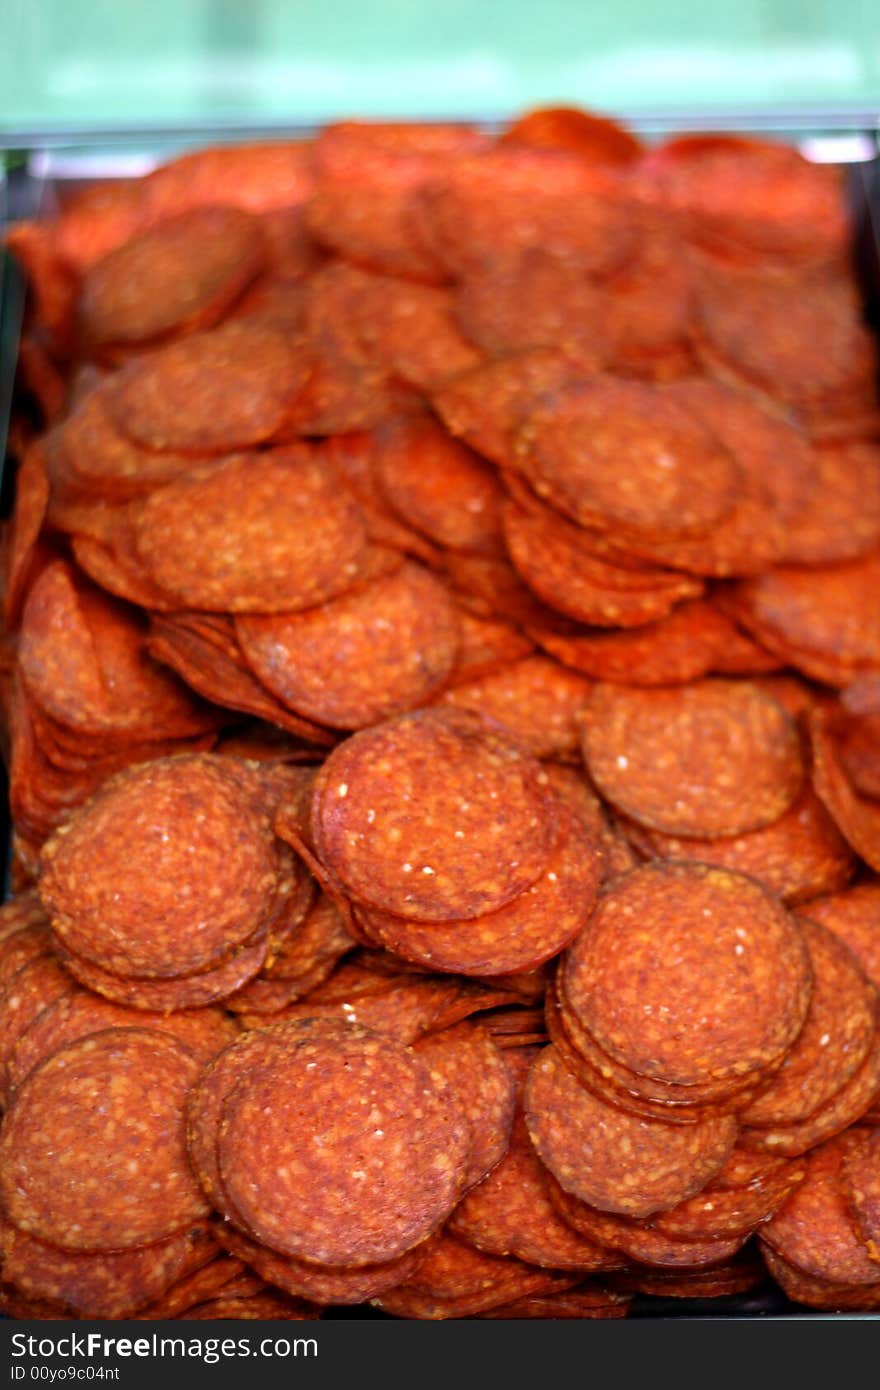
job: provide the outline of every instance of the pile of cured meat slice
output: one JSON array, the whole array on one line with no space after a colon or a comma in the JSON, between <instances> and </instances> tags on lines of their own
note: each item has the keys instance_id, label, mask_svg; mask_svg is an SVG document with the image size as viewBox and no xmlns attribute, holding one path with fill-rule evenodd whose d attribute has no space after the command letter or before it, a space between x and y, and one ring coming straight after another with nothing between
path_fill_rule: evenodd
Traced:
<instances>
[{"instance_id":1,"label":"pile of cured meat slice","mask_svg":"<svg viewBox=\"0 0 880 1390\"><path fill-rule=\"evenodd\" d=\"M624 1317L635 1295L718 1299L777 1283L793 1302L822 1310L880 1308L880 465L877 352L851 266L851 231L841 176L782 145L729 137L684 137L650 149L601 117L533 111L496 136L466 126L335 124L310 141L198 150L132 182L93 187L7 237L31 286L12 429L16 501L3 533L2 709L12 817L13 895L0 912L0 1306L13 1317L315 1318L327 1307L369 1307L403 1318Z\"/></svg>"}]
</instances>

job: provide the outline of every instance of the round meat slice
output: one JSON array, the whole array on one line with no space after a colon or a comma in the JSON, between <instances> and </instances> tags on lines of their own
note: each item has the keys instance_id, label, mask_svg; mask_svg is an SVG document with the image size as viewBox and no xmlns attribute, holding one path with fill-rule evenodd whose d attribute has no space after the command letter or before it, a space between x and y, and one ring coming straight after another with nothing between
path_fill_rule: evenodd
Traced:
<instances>
[{"instance_id":1,"label":"round meat slice","mask_svg":"<svg viewBox=\"0 0 880 1390\"><path fill-rule=\"evenodd\" d=\"M461 1192L471 1144L470 1125L451 1108L447 1095L435 1085L426 1066L407 1048L388 1037L327 1019L291 1024L285 1046L260 1069L243 1078L225 1101L217 1143L219 1165L226 1196L240 1223L272 1249L317 1263L361 1265L393 1259L417 1244L445 1220Z\"/></svg>"},{"instance_id":2,"label":"round meat slice","mask_svg":"<svg viewBox=\"0 0 880 1390\"><path fill-rule=\"evenodd\" d=\"M580 622L611 627L637 626L666 616L679 601L700 596L703 586L701 580L657 568L626 568L603 561L589 544L589 534L547 508L525 507L510 503L503 510L505 538L514 565L529 587L554 610Z\"/></svg>"},{"instance_id":3,"label":"round meat slice","mask_svg":"<svg viewBox=\"0 0 880 1390\"><path fill-rule=\"evenodd\" d=\"M587 831L582 824L562 813L564 828L559 843L540 878L504 907L473 919L451 922L418 921L373 909L359 909L358 918L365 930L387 949L426 968L480 976L493 976L534 969L556 955L573 939L589 917L597 893L603 862L600 838Z\"/></svg>"},{"instance_id":4,"label":"round meat slice","mask_svg":"<svg viewBox=\"0 0 880 1390\"><path fill-rule=\"evenodd\" d=\"M711 1116L693 1125L671 1125L640 1118L604 1103L580 1085L551 1046L534 1063L526 1085L525 1114L530 1136L540 1159L566 1191L599 1210L641 1218L694 1196L722 1167L734 1143L738 1127L734 1116Z\"/></svg>"},{"instance_id":5,"label":"round meat slice","mask_svg":"<svg viewBox=\"0 0 880 1390\"><path fill-rule=\"evenodd\" d=\"M145 494L157 485L170 481L194 466L192 457L167 451L157 452L139 446L120 431L114 422L107 402L113 389L112 384L91 390L59 428L57 435L58 453L74 484L78 484L85 490L109 498L121 500Z\"/></svg>"},{"instance_id":6,"label":"round meat slice","mask_svg":"<svg viewBox=\"0 0 880 1390\"><path fill-rule=\"evenodd\" d=\"M486 1029L466 1020L461 1023L420 1039L414 1047L415 1053L428 1068L433 1083L448 1094L453 1110L466 1117L472 1131L472 1146L464 1183L469 1189L484 1179L502 1159L509 1143L516 1096L515 1079L501 1052Z\"/></svg>"},{"instance_id":7,"label":"round meat slice","mask_svg":"<svg viewBox=\"0 0 880 1390\"><path fill-rule=\"evenodd\" d=\"M762 642L766 640L787 662L817 680L841 686L850 684L863 669L880 666L880 608L873 599L880 585L880 558L874 554L845 563L824 567L778 567L738 585L736 615Z\"/></svg>"},{"instance_id":8,"label":"round meat slice","mask_svg":"<svg viewBox=\"0 0 880 1390\"><path fill-rule=\"evenodd\" d=\"M191 1052L176 1040L148 1029L109 1029L69 1044L35 1070L18 1091L0 1134L0 1189L5 1210L18 1229L65 1250L117 1251L161 1240L207 1214L207 1209L190 1168L185 1149L183 1109L186 1095L198 1076L199 1066Z\"/></svg>"},{"instance_id":9,"label":"round meat slice","mask_svg":"<svg viewBox=\"0 0 880 1390\"><path fill-rule=\"evenodd\" d=\"M458 647L459 619L446 585L418 565L408 561L396 572L325 604L297 614L241 615L236 622L236 632L248 662L255 674L283 703L331 728L359 729L420 705L445 682L454 664Z\"/></svg>"},{"instance_id":10,"label":"round meat slice","mask_svg":"<svg viewBox=\"0 0 880 1390\"><path fill-rule=\"evenodd\" d=\"M87 583L63 559L48 563L32 586L25 603L17 656L26 688L46 716L76 732L79 753L86 737L128 736L131 740L186 737L202 733L216 725L216 715L199 706L185 686L146 654L147 629L134 611Z\"/></svg>"},{"instance_id":11,"label":"round meat slice","mask_svg":"<svg viewBox=\"0 0 880 1390\"><path fill-rule=\"evenodd\" d=\"M234 458L200 475L182 479L151 495L138 515L135 536L136 550L152 581L179 598L182 606L218 612L295 612L323 602L349 589L360 576L367 557L366 536L360 511L347 493L339 488L327 466L305 446Z\"/></svg>"},{"instance_id":12,"label":"round meat slice","mask_svg":"<svg viewBox=\"0 0 880 1390\"><path fill-rule=\"evenodd\" d=\"M853 1131L859 1136L859 1142L854 1142L845 1155L841 1174L844 1193L866 1243L869 1255L880 1264L880 1128Z\"/></svg>"},{"instance_id":13,"label":"round meat slice","mask_svg":"<svg viewBox=\"0 0 880 1390\"><path fill-rule=\"evenodd\" d=\"M126 435L147 449L197 454L218 454L251 447L274 438L289 427L297 403L311 377L312 359L281 332L261 323L231 322L211 331L174 341L156 351L139 356L120 371L108 389L108 404L116 426Z\"/></svg>"},{"instance_id":14,"label":"round meat slice","mask_svg":"<svg viewBox=\"0 0 880 1390\"><path fill-rule=\"evenodd\" d=\"M880 990L880 881L861 883L844 891L812 900L800 909L802 915L825 926L845 943L858 961L862 969L878 990Z\"/></svg>"},{"instance_id":15,"label":"round meat slice","mask_svg":"<svg viewBox=\"0 0 880 1390\"><path fill-rule=\"evenodd\" d=\"M506 664L498 670L457 685L442 696L445 703L472 710L494 720L508 730L512 739L535 757L576 759L578 746L576 717L589 701L592 683L547 657L539 655Z\"/></svg>"},{"instance_id":16,"label":"round meat slice","mask_svg":"<svg viewBox=\"0 0 880 1390\"><path fill-rule=\"evenodd\" d=\"M810 955L813 977L811 1002L802 1031L773 1079L741 1113L742 1123L756 1127L771 1127L804 1121L836 1094L862 1065L874 1041L877 1009L877 992L863 974L849 949L827 929L805 919L801 927Z\"/></svg>"},{"instance_id":17,"label":"round meat slice","mask_svg":"<svg viewBox=\"0 0 880 1390\"><path fill-rule=\"evenodd\" d=\"M57 832L43 849L40 895L53 923L53 932L66 949L105 970L125 976L177 977L218 965L233 949L246 943L276 905L276 894L283 890L269 808L259 809L253 790L243 782L231 760L200 754L162 759L125 770L110 781Z\"/></svg>"},{"instance_id":18,"label":"round meat slice","mask_svg":"<svg viewBox=\"0 0 880 1390\"><path fill-rule=\"evenodd\" d=\"M809 1276L849 1285L880 1285L880 1264L872 1259L855 1225L844 1196L844 1165L861 1154L867 1131L853 1129L822 1145L806 1157L807 1176L785 1205L761 1231L762 1239L785 1260Z\"/></svg>"},{"instance_id":19,"label":"round meat slice","mask_svg":"<svg viewBox=\"0 0 880 1390\"><path fill-rule=\"evenodd\" d=\"M791 716L769 695L752 683L715 678L669 689L637 689L609 684L598 684L581 718L582 746L588 771L605 797L635 821L665 833L710 838L733 835L771 824L783 815L798 795L803 781L803 763L797 730Z\"/></svg>"},{"instance_id":20,"label":"round meat slice","mask_svg":"<svg viewBox=\"0 0 880 1390\"><path fill-rule=\"evenodd\" d=\"M583 525L662 538L704 533L720 521L733 509L740 472L732 456L698 418L658 389L644 384L603 378L562 388L549 401L533 410L517 436L516 465L531 481L538 495Z\"/></svg>"},{"instance_id":21,"label":"round meat slice","mask_svg":"<svg viewBox=\"0 0 880 1390\"><path fill-rule=\"evenodd\" d=\"M807 1153L826 1140L840 1134L867 1116L880 1092L880 1030L877 1031L868 1055L858 1069L833 1097L806 1119L782 1126L742 1129L740 1141L743 1147L768 1154L796 1157Z\"/></svg>"},{"instance_id":22,"label":"round meat slice","mask_svg":"<svg viewBox=\"0 0 880 1390\"><path fill-rule=\"evenodd\" d=\"M508 1151L493 1173L462 1199L449 1224L450 1232L483 1251L503 1256L512 1255L530 1263L557 1269L573 1269L584 1274L616 1267L619 1262L603 1248L573 1230L558 1216L547 1194L545 1174L520 1120Z\"/></svg>"},{"instance_id":23,"label":"round meat slice","mask_svg":"<svg viewBox=\"0 0 880 1390\"><path fill-rule=\"evenodd\" d=\"M377 437L376 464L381 488L394 511L405 521L433 541L448 548L496 554L501 544L500 522L501 488L493 469L463 444L453 439L442 426L428 419L415 418L395 421L380 430Z\"/></svg>"},{"instance_id":24,"label":"round meat slice","mask_svg":"<svg viewBox=\"0 0 880 1390\"><path fill-rule=\"evenodd\" d=\"M84 990L75 989L42 1011L19 1039L9 1059L8 1078L10 1088L14 1090L34 1068L64 1046L82 1037L113 1027L139 1027L166 1033L178 1039L201 1061L205 1064L238 1036L238 1027L234 1020L219 1008L203 1008L173 1013L139 1012L123 1007Z\"/></svg>"},{"instance_id":25,"label":"round meat slice","mask_svg":"<svg viewBox=\"0 0 880 1390\"><path fill-rule=\"evenodd\" d=\"M88 989L130 1010L167 1013L184 1010L198 1009L226 998L239 990L259 973L266 959L268 951L268 936L262 931L256 940L231 953L219 965L195 974L170 978L141 978L118 975L63 949L59 949L59 955L65 967L74 978Z\"/></svg>"},{"instance_id":26,"label":"round meat slice","mask_svg":"<svg viewBox=\"0 0 880 1390\"><path fill-rule=\"evenodd\" d=\"M289 1294L335 1305L359 1304L404 1282L413 1274L424 1257L428 1241L392 1261L357 1267L316 1265L277 1253L243 1235L226 1221L216 1226L217 1238L224 1248L237 1258L243 1260L262 1278Z\"/></svg>"},{"instance_id":27,"label":"round meat slice","mask_svg":"<svg viewBox=\"0 0 880 1390\"><path fill-rule=\"evenodd\" d=\"M814 898L817 893L827 893L846 884L854 871L855 857L829 814L808 783L787 812L773 823L758 830L721 838L675 837L651 830L632 821L623 822L624 831L631 843L647 858L695 861L732 869L757 879L790 906Z\"/></svg>"},{"instance_id":28,"label":"round meat slice","mask_svg":"<svg viewBox=\"0 0 880 1390\"><path fill-rule=\"evenodd\" d=\"M152 1245L110 1253L85 1253L61 1250L7 1225L0 1232L4 1279L29 1297L57 1301L82 1318L125 1319L161 1295L194 1268L204 1265L217 1250L206 1224L201 1224Z\"/></svg>"},{"instance_id":29,"label":"round meat slice","mask_svg":"<svg viewBox=\"0 0 880 1390\"><path fill-rule=\"evenodd\" d=\"M473 918L503 906L535 882L545 867L558 836L558 804L542 769L479 717L466 711L450 709L409 714L353 736L330 753L315 783L311 811L312 834L321 859L351 894L371 905L408 918L447 921Z\"/></svg>"},{"instance_id":30,"label":"round meat slice","mask_svg":"<svg viewBox=\"0 0 880 1390\"><path fill-rule=\"evenodd\" d=\"M616 879L603 894L586 928L570 948L565 967L565 995L572 1012L606 1052L630 1070L684 1086L743 1076L773 1066L785 1055L802 1028L810 1000L812 979L808 951L799 925L759 883L734 872L703 865L651 863Z\"/></svg>"},{"instance_id":31,"label":"round meat slice","mask_svg":"<svg viewBox=\"0 0 880 1390\"><path fill-rule=\"evenodd\" d=\"M262 267L266 249L258 219L243 211L226 205L189 210L131 238L90 267L81 284L77 308L80 327L87 341L95 345L140 343L175 330L179 332L213 325Z\"/></svg>"}]
</instances>

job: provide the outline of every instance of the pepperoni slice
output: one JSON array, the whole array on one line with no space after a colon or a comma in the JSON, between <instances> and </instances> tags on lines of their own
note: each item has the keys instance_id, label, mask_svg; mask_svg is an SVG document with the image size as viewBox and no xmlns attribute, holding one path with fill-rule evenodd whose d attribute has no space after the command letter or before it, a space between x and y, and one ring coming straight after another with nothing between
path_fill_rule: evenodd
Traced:
<instances>
[{"instance_id":1,"label":"pepperoni slice","mask_svg":"<svg viewBox=\"0 0 880 1390\"><path fill-rule=\"evenodd\" d=\"M169 451L157 452L139 445L120 430L114 421L111 404L113 389L112 381L87 393L57 431L56 444L60 466L68 470L72 485L109 499L122 500L146 494L158 484L169 482L193 467L194 459L190 456Z\"/></svg>"},{"instance_id":2,"label":"pepperoni slice","mask_svg":"<svg viewBox=\"0 0 880 1390\"><path fill-rule=\"evenodd\" d=\"M130 1010L83 990L70 991L69 982L67 993L40 1013L18 1040L9 1059L9 1085L13 1090L41 1063L70 1042L111 1027L139 1027L170 1034L181 1042L201 1061L206 1063L237 1037L238 1031L235 1021L221 1010L209 1007L167 1014Z\"/></svg>"},{"instance_id":3,"label":"pepperoni slice","mask_svg":"<svg viewBox=\"0 0 880 1390\"><path fill-rule=\"evenodd\" d=\"M696 864L654 864L643 866L615 881L605 892L581 936L573 943L565 964L565 994L574 1014L604 1050L630 1070L686 1087L710 1080L726 1081L774 1066L786 1053L804 1025L811 992L810 960L798 923L755 881L729 871ZM695 981L699 981L699 1005L695 1008Z\"/></svg>"},{"instance_id":4,"label":"pepperoni slice","mask_svg":"<svg viewBox=\"0 0 880 1390\"><path fill-rule=\"evenodd\" d=\"M515 1105L516 1088L513 1075L497 1045L485 1028L466 1020L451 1027L421 1038L414 1047L415 1054L427 1066L433 1082L442 1091L446 1090L453 1105L467 1120L472 1132L472 1144L464 1184L469 1189L482 1182L498 1166L508 1148Z\"/></svg>"},{"instance_id":5,"label":"pepperoni slice","mask_svg":"<svg viewBox=\"0 0 880 1390\"><path fill-rule=\"evenodd\" d=\"M312 361L280 332L260 323L232 322L206 333L195 334L131 361L115 378L108 392L108 405L119 430L146 449L197 454L225 453L259 444L277 437L293 419L295 407L310 379Z\"/></svg>"},{"instance_id":6,"label":"pepperoni slice","mask_svg":"<svg viewBox=\"0 0 880 1390\"><path fill-rule=\"evenodd\" d=\"M786 1260L809 1276L848 1285L880 1285L880 1266L871 1258L854 1226L844 1195L841 1178L844 1165L858 1158L867 1132L854 1130L819 1147L806 1157L807 1178L781 1210L761 1231L762 1239Z\"/></svg>"},{"instance_id":7,"label":"pepperoni slice","mask_svg":"<svg viewBox=\"0 0 880 1390\"><path fill-rule=\"evenodd\" d=\"M112 1253L87 1253L59 1249L7 1225L0 1230L4 1277L30 1298L47 1299L61 1304L79 1317L101 1319L127 1318L160 1296L190 1270L206 1263L216 1248L204 1223L154 1244Z\"/></svg>"},{"instance_id":8,"label":"pepperoni slice","mask_svg":"<svg viewBox=\"0 0 880 1390\"><path fill-rule=\"evenodd\" d=\"M734 834L768 825L784 814L802 788L803 768L796 727L790 717L777 702L751 683L715 679L669 689L641 690L600 683L581 717L583 751L588 770L602 792L614 805L639 822L664 833L714 837Z\"/></svg>"},{"instance_id":9,"label":"pepperoni slice","mask_svg":"<svg viewBox=\"0 0 880 1390\"><path fill-rule=\"evenodd\" d=\"M535 757L571 759L576 756L578 747L577 716L591 696L592 684L544 656L533 656L513 663L473 681L460 683L443 697L445 703L475 711L503 726L514 740Z\"/></svg>"},{"instance_id":10,"label":"pepperoni slice","mask_svg":"<svg viewBox=\"0 0 880 1390\"><path fill-rule=\"evenodd\" d=\"M349 496L339 491L328 468L303 446L256 456L239 456L202 475L182 479L151 495L136 519L135 548L152 581L180 599L180 606L220 612L295 612L325 601L350 588L359 577L366 559L366 538L361 514Z\"/></svg>"},{"instance_id":11,"label":"pepperoni slice","mask_svg":"<svg viewBox=\"0 0 880 1390\"><path fill-rule=\"evenodd\" d=\"M591 382L561 388L554 400L533 410L517 435L517 463L538 493L582 525L646 535L674 537L703 532L724 518L733 507L740 470L731 456L704 427L701 421L655 387L600 377Z\"/></svg>"},{"instance_id":12,"label":"pepperoni slice","mask_svg":"<svg viewBox=\"0 0 880 1390\"><path fill-rule=\"evenodd\" d=\"M840 1091L864 1062L875 1039L877 993L859 969L849 949L831 932L806 919L802 923L802 931L809 951L813 976L811 1001L802 1031L776 1074L741 1113L743 1124L754 1127L772 1127L805 1120Z\"/></svg>"},{"instance_id":13,"label":"pepperoni slice","mask_svg":"<svg viewBox=\"0 0 880 1390\"><path fill-rule=\"evenodd\" d=\"M699 596L704 586L697 578L659 570L631 570L605 562L592 551L585 533L561 517L556 518L549 509L537 510L508 503L503 512L505 538L512 561L529 587L550 607L572 619L600 627L637 627L667 616L679 601Z\"/></svg>"},{"instance_id":14,"label":"pepperoni slice","mask_svg":"<svg viewBox=\"0 0 880 1390\"><path fill-rule=\"evenodd\" d=\"M407 715L351 737L329 756L316 781L312 804L312 829L320 857L350 892L367 903L408 918L450 921L479 916L512 900L538 878L547 863L557 835L554 800L541 769L480 718L466 711L442 710Z\"/></svg>"},{"instance_id":15,"label":"pepperoni slice","mask_svg":"<svg viewBox=\"0 0 880 1390\"><path fill-rule=\"evenodd\" d=\"M418 921L370 908L359 908L358 917L367 934L395 953L428 968L491 977L534 968L555 956L574 936L588 916L596 895L601 865L599 846L581 825L573 821L566 827L545 871L537 881L504 907L473 919L457 921Z\"/></svg>"},{"instance_id":16,"label":"pepperoni slice","mask_svg":"<svg viewBox=\"0 0 880 1390\"><path fill-rule=\"evenodd\" d=\"M500 519L501 489L491 469L437 425L424 419L397 421L380 429L377 437L376 466L379 483L393 509L409 524L440 546L489 554L497 553L501 543Z\"/></svg>"},{"instance_id":17,"label":"pepperoni slice","mask_svg":"<svg viewBox=\"0 0 880 1390\"><path fill-rule=\"evenodd\" d=\"M279 1251L319 1263L359 1265L395 1258L418 1243L444 1220L460 1192L470 1140L469 1125L455 1115L425 1066L406 1048L389 1038L344 1024L310 1020L285 1026L285 1049L242 1080L224 1103L216 1150L223 1183L231 1207L262 1242Z\"/></svg>"},{"instance_id":18,"label":"pepperoni slice","mask_svg":"<svg viewBox=\"0 0 880 1390\"><path fill-rule=\"evenodd\" d=\"M265 250L258 220L234 207L217 206L195 209L168 220L135 236L91 266L81 282L78 304L79 325L87 341L95 345L139 343L170 333L208 327L219 320L233 301L262 268Z\"/></svg>"},{"instance_id":19,"label":"pepperoni slice","mask_svg":"<svg viewBox=\"0 0 880 1390\"><path fill-rule=\"evenodd\" d=\"M825 926L844 942L856 958L864 972L876 987L880 990L880 882L863 882L837 893L813 899L799 909L802 915Z\"/></svg>"},{"instance_id":20,"label":"pepperoni slice","mask_svg":"<svg viewBox=\"0 0 880 1390\"><path fill-rule=\"evenodd\" d=\"M604 1103L580 1086L552 1047L544 1050L533 1066L526 1086L525 1113L529 1134L541 1160L565 1190L599 1210L642 1218L694 1195L721 1168L732 1146L738 1126L732 1116L710 1116L694 1126L669 1125L638 1118Z\"/></svg>"},{"instance_id":21,"label":"pepperoni slice","mask_svg":"<svg viewBox=\"0 0 880 1390\"><path fill-rule=\"evenodd\" d=\"M624 832L636 848L648 858L696 861L728 868L757 879L789 905L798 904L845 886L855 869L854 855L811 786L807 784L789 809L777 821L760 829L725 838L676 837L652 830L631 821L623 821Z\"/></svg>"},{"instance_id":22,"label":"pepperoni slice","mask_svg":"<svg viewBox=\"0 0 880 1390\"><path fill-rule=\"evenodd\" d=\"M229 952L245 943L277 907L277 894L284 891L268 814L258 811L254 789L242 780L231 761L197 755L148 763L120 774L45 847L40 892L53 923L53 933L68 950L110 972L163 979L217 966Z\"/></svg>"},{"instance_id":23,"label":"pepperoni slice","mask_svg":"<svg viewBox=\"0 0 880 1390\"><path fill-rule=\"evenodd\" d=\"M236 632L248 662L262 683L285 704L331 728L358 729L421 704L445 682L453 666L458 645L459 625L456 610L443 583L416 564L407 562L395 573L377 579L351 593L301 613L273 616L241 615L236 622Z\"/></svg>"},{"instance_id":24,"label":"pepperoni slice","mask_svg":"<svg viewBox=\"0 0 880 1390\"><path fill-rule=\"evenodd\" d=\"M176 1039L144 1029L110 1029L69 1044L35 1070L18 1091L0 1136L3 1202L11 1220L22 1231L68 1251L116 1251L161 1240L206 1214L206 1207L189 1168L184 1145L183 1114L184 1099L199 1070L193 1055Z\"/></svg>"}]
</instances>

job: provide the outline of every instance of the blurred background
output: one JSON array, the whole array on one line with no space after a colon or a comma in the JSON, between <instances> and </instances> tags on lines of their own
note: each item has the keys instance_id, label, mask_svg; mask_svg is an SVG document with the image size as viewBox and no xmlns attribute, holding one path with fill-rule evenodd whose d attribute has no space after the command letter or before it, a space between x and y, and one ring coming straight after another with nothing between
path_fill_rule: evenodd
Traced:
<instances>
[{"instance_id":1,"label":"blurred background","mask_svg":"<svg viewBox=\"0 0 880 1390\"><path fill-rule=\"evenodd\" d=\"M568 102L635 116L697 112L702 123L713 113L823 110L858 127L876 119L880 104L880 4L875 0L739 0L735 6L710 5L704 0L443 0L324 0L0 0L5 19L0 72L0 114L6 146L61 132L161 127L303 124L339 116L502 117L531 104Z\"/></svg>"}]
</instances>

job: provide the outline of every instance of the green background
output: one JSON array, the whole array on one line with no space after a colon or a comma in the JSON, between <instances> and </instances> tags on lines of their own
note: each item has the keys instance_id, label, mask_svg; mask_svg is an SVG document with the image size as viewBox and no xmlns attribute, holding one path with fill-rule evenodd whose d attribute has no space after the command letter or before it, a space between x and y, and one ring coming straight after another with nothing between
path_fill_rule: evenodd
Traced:
<instances>
[{"instance_id":1,"label":"green background","mask_svg":"<svg viewBox=\"0 0 880 1390\"><path fill-rule=\"evenodd\" d=\"M875 118L880 106L880 2L865 0L737 0L735 6L692 0L649 3L645 0L444 0L432 4L411 0L308 0L0 0L4 26L0 59L0 118L4 140L53 131L180 125L305 123L344 115L493 118L541 102L576 102L613 112L756 111L793 107L853 111Z\"/></svg>"}]
</instances>

